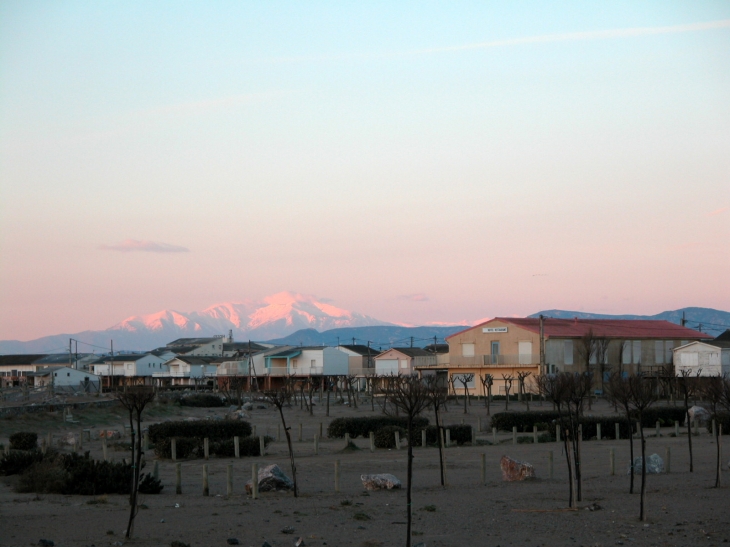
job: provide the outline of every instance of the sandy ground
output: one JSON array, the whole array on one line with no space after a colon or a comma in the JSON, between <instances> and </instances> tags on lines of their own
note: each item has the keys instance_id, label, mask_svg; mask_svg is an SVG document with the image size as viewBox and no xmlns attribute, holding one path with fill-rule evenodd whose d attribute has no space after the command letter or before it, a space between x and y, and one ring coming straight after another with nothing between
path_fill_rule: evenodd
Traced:
<instances>
[{"instance_id":1,"label":"sandy ground","mask_svg":"<svg viewBox=\"0 0 730 547\"><path fill-rule=\"evenodd\" d=\"M0 481L0 546L37 545L40 538L53 540L57 546L106 546L110 545L167 546L176 539L195 547L227 545L227 538L237 538L243 546L260 547L266 540L272 547L291 546L300 535L307 546L348 546L365 547L405 545L406 495L403 491L364 492L360 474L389 472L406 482L406 449L369 451L367 438L354 440L362 450L343 452L344 440L322 440L318 456L311 441L320 424L338 416L371 414L369 404L357 410L335 405L326 419L323 406L316 406L314 418L295 407L285 413L293 433L300 491L298 499L290 493L265 493L256 501L245 495L244 484L251 476L251 463L277 463L290 474L286 442L273 442L264 458L210 459L210 497L202 496L202 460L183 461L183 495L176 495L174 463L160 460L160 477L165 487L161 494L144 496L131 541L122 538L129 510L124 496L91 497L21 494L13 491L14 477ZM567 512L567 472L561 445L555 443L511 445L511 434L500 434L501 444L493 446L455 447L447 449L447 488L440 487L437 448L414 449L414 545L421 542L428 546L606 546L610 545L661 546L717 545L730 542L730 488L714 489L715 444L707 433L695 438L695 472L690 474L686 437L673 438L667 428L658 439L648 430L647 452L664 456L666 446L671 448L671 474L648 476L647 523L638 522L639 496L628 494L628 441L592 441L584 443L584 498L579 511ZM16 430L59 433L106 426L119 429L124 417L120 410L88 410L74 414L80 424L63 424L59 413L0 420L0 442ZM530 482L506 483L501 480L499 458L505 454L534 464L539 479ZM165 405L151 409L149 422L192 416L223 415L223 409L181 409ZM485 409L475 403L464 416L463 407L451 405L445 423L488 423ZM260 431L275 435L278 416L273 409L252 411L251 423ZM234 468L234 494L226 497L226 465ZM341 461L341 492L334 492L334 461ZM101 458L101 443L93 436L83 447ZM487 454L487 484L480 484L480 454ZM610 476L609 449L616 450L617 475ZM554 453L554 479L547 479L548 452ZM303 423L304 442L297 442L298 423ZM148 450L146 470L151 470L155 455ZM608 406L600 403L594 413L610 413ZM595 511L584 509L596 502L602 509ZM294 534L283 534L282 528L294 527ZM479 439L491 439L491 432L479 435ZM118 461L125 452L111 452Z\"/></svg>"}]
</instances>

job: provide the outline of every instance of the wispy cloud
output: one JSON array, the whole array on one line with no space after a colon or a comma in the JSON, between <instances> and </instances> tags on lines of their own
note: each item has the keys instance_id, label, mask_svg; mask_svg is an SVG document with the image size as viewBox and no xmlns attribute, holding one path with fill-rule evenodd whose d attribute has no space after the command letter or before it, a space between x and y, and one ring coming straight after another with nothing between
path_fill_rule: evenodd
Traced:
<instances>
[{"instance_id":1,"label":"wispy cloud","mask_svg":"<svg viewBox=\"0 0 730 547\"><path fill-rule=\"evenodd\" d=\"M111 245L103 245L99 246L99 250L106 250L124 252L136 252L134 251L161 253L170 253L191 252L186 247L151 241L128 239L120 243Z\"/></svg>"},{"instance_id":2,"label":"wispy cloud","mask_svg":"<svg viewBox=\"0 0 730 547\"><path fill-rule=\"evenodd\" d=\"M398 298L402 300L406 300L416 302L423 302L429 300L428 296L423 293L413 293L415 294L400 295Z\"/></svg>"},{"instance_id":3,"label":"wispy cloud","mask_svg":"<svg viewBox=\"0 0 730 547\"><path fill-rule=\"evenodd\" d=\"M729 210L730 210L730 207L726 206L726 207L721 208L706 214L709 217L719 215Z\"/></svg>"}]
</instances>

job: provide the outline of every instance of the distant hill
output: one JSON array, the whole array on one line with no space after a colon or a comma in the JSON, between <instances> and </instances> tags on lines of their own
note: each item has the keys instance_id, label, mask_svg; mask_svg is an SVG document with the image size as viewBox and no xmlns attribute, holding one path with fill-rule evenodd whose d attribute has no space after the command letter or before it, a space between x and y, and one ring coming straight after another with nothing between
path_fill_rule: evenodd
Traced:
<instances>
[{"instance_id":1,"label":"distant hill","mask_svg":"<svg viewBox=\"0 0 730 547\"><path fill-rule=\"evenodd\" d=\"M622 319L665 320L677 324L681 324L683 313L686 320L686 327L699 330L701 324L703 332L716 336L730 328L730 312L723 311L710 308L691 307L662 312L655 315L613 315L561 310L544 310L531 315L528 317L536 317L543 316L564 319L571 319L576 317L582 319Z\"/></svg>"},{"instance_id":2,"label":"distant hill","mask_svg":"<svg viewBox=\"0 0 730 547\"><path fill-rule=\"evenodd\" d=\"M425 326L417 327L382 326L339 328L319 332L314 329L302 329L288 336L266 341L273 344L292 345L335 346L339 344L352 344L354 337L355 343L367 345L368 341L371 342L371 347L384 350L392 346L406 347L411 345L411 338L413 338L413 346L422 347L433 343L436 336L438 342L442 342L445 337L464 329L468 326L436 327Z\"/></svg>"}]
</instances>

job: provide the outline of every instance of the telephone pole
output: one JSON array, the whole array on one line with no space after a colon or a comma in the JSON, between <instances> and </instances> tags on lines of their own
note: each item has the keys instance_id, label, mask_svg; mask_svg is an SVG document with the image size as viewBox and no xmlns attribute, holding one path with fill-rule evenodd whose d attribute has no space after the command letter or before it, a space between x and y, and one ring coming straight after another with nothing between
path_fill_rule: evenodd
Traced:
<instances>
[{"instance_id":1,"label":"telephone pole","mask_svg":"<svg viewBox=\"0 0 730 547\"><path fill-rule=\"evenodd\" d=\"M540 353L539 357L540 361L540 371L542 375L546 374L545 367L546 369L545 356L545 350L544 327L544 316L540 314L539 319L539 325L540 347L539 349Z\"/></svg>"}]
</instances>

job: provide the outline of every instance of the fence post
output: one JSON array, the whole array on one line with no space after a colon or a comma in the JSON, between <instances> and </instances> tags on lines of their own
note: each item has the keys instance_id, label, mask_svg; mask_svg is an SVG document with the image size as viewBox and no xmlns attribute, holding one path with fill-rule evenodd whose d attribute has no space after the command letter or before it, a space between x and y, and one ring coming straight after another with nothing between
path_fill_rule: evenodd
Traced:
<instances>
[{"instance_id":1,"label":"fence post","mask_svg":"<svg viewBox=\"0 0 730 547\"><path fill-rule=\"evenodd\" d=\"M252 499L258 499L258 464L253 462L252 467L252 490L251 488Z\"/></svg>"},{"instance_id":2,"label":"fence post","mask_svg":"<svg viewBox=\"0 0 730 547\"><path fill-rule=\"evenodd\" d=\"M533 442L534 444L538 444L538 433L537 426L535 425L533 425Z\"/></svg>"},{"instance_id":3,"label":"fence post","mask_svg":"<svg viewBox=\"0 0 730 547\"><path fill-rule=\"evenodd\" d=\"M636 423L636 432L637 436L640 436L640 428L644 427L642 425L638 420Z\"/></svg>"},{"instance_id":4,"label":"fence post","mask_svg":"<svg viewBox=\"0 0 730 547\"><path fill-rule=\"evenodd\" d=\"M665 470L668 475L671 471L671 450L669 446L668 445L665 449Z\"/></svg>"},{"instance_id":5,"label":"fence post","mask_svg":"<svg viewBox=\"0 0 730 547\"><path fill-rule=\"evenodd\" d=\"M446 439L445 441L445 445L447 448L451 446L451 440L450 429L446 429L445 434Z\"/></svg>"},{"instance_id":6,"label":"fence post","mask_svg":"<svg viewBox=\"0 0 730 547\"><path fill-rule=\"evenodd\" d=\"M102 443L103 459L104 461L108 461L107 450L107 441L106 434L102 439Z\"/></svg>"},{"instance_id":7,"label":"fence post","mask_svg":"<svg viewBox=\"0 0 730 547\"><path fill-rule=\"evenodd\" d=\"M369 439L370 451L373 452L374 452L375 448L374 441L374 432L370 431L372 432L369 432Z\"/></svg>"},{"instance_id":8,"label":"fence post","mask_svg":"<svg viewBox=\"0 0 730 547\"><path fill-rule=\"evenodd\" d=\"M512 443L513 445L517 444L517 427L515 426L513 426L512 431Z\"/></svg>"},{"instance_id":9,"label":"fence post","mask_svg":"<svg viewBox=\"0 0 730 547\"><path fill-rule=\"evenodd\" d=\"M204 459L207 460L209 459L209 440L206 436L206 438L204 438Z\"/></svg>"},{"instance_id":10,"label":"fence post","mask_svg":"<svg viewBox=\"0 0 730 547\"><path fill-rule=\"evenodd\" d=\"M481 465L481 483L482 485L486 484L486 455L487 454L483 453L480 455Z\"/></svg>"},{"instance_id":11,"label":"fence post","mask_svg":"<svg viewBox=\"0 0 730 547\"><path fill-rule=\"evenodd\" d=\"M257 427L258 426L254 425L252 427L252 437L257 437Z\"/></svg>"},{"instance_id":12,"label":"fence post","mask_svg":"<svg viewBox=\"0 0 730 547\"><path fill-rule=\"evenodd\" d=\"M620 425L619 423L615 423L615 438L616 440L620 440Z\"/></svg>"},{"instance_id":13,"label":"fence post","mask_svg":"<svg viewBox=\"0 0 730 547\"><path fill-rule=\"evenodd\" d=\"M553 474L554 454L552 450L551 449L548 453L548 478L552 480L553 478Z\"/></svg>"},{"instance_id":14,"label":"fence post","mask_svg":"<svg viewBox=\"0 0 730 547\"><path fill-rule=\"evenodd\" d=\"M350 442L350 437L348 432L345 432L345 441L346 447L349 446Z\"/></svg>"},{"instance_id":15,"label":"fence post","mask_svg":"<svg viewBox=\"0 0 730 547\"><path fill-rule=\"evenodd\" d=\"M427 438L426 431L427 430L423 429L421 431L421 442L422 448L425 448L427 445Z\"/></svg>"},{"instance_id":16,"label":"fence post","mask_svg":"<svg viewBox=\"0 0 730 547\"><path fill-rule=\"evenodd\" d=\"M319 422L319 437L322 438L323 436L323 423L321 422Z\"/></svg>"},{"instance_id":17,"label":"fence post","mask_svg":"<svg viewBox=\"0 0 730 547\"><path fill-rule=\"evenodd\" d=\"M556 424L556 442L560 442L561 438L560 424Z\"/></svg>"},{"instance_id":18,"label":"fence post","mask_svg":"<svg viewBox=\"0 0 730 547\"><path fill-rule=\"evenodd\" d=\"M303 428L301 421L298 425L298 442L302 442L303 438L302 434Z\"/></svg>"},{"instance_id":19,"label":"fence post","mask_svg":"<svg viewBox=\"0 0 730 547\"><path fill-rule=\"evenodd\" d=\"M203 467L203 496L209 496L209 490L208 469L208 464L204 464Z\"/></svg>"},{"instance_id":20,"label":"fence post","mask_svg":"<svg viewBox=\"0 0 730 547\"><path fill-rule=\"evenodd\" d=\"M314 454L317 455L318 455L319 451L319 436L316 434L315 433L314 440Z\"/></svg>"},{"instance_id":21,"label":"fence post","mask_svg":"<svg viewBox=\"0 0 730 547\"><path fill-rule=\"evenodd\" d=\"M233 465L228 463L227 468L227 496L231 496L233 492Z\"/></svg>"},{"instance_id":22,"label":"fence post","mask_svg":"<svg viewBox=\"0 0 730 547\"><path fill-rule=\"evenodd\" d=\"M401 446L400 445L400 435L398 431L396 431L394 432L395 444L395 448L398 450L400 450Z\"/></svg>"},{"instance_id":23,"label":"fence post","mask_svg":"<svg viewBox=\"0 0 730 547\"><path fill-rule=\"evenodd\" d=\"M236 459L240 458L240 440L239 436L234 436L234 456Z\"/></svg>"},{"instance_id":24,"label":"fence post","mask_svg":"<svg viewBox=\"0 0 730 547\"><path fill-rule=\"evenodd\" d=\"M143 439L143 450L145 450L145 451L149 449L149 434L148 432L144 432ZM89 441L90 439L90 430L89 432Z\"/></svg>"},{"instance_id":25,"label":"fence post","mask_svg":"<svg viewBox=\"0 0 730 547\"><path fill-rule=\"evenodd\" d=\"M176 466L176 494L180 495L181 493L182 495L182 489L181 468L181 463L177 463Z\"/></svg>"},{"instance_id":26,"label":"fence post","mask_svg":"<svg viewBox=\"0 0 730 547\"><path fill-rule=\"evenodd\" d=\"M675 428L675 437L678 437L679 435L679 421L675 420L674 424Z\"/></svg>"},{"instance_id":27,"label":"fence post","mask_svg":"<svg viewBox=\"0 0 730 547\"><path fill-rule=\"evenodd\" d=\"M598 423L597 424L597 440L602 440L602 426L600 422Z\"/></svg>"},{"instance_id":28,"label":"fence post","mask_svg":"<svg viewBox=\"0 0 730 547\"><path fill-rule=\"evenodd\" d=\"M496 439L497 433L497 429L496 427L492 427L492 432L493 444L496 444L497 440Z\"/></svg>"},{"instance_id":29,"label":"fence post","mask_svg":"<svg viewBox=\"0 0 730 547\"><path fill-rule=\"evenodd\" d=\"M173 461L177 461L176 446L176 438L174 437L172 438L171 439L171 457Z\"/></svg>"},{"instance_id":30,"label":"fence post","mask_svg":"<svg viewBox=\"0 0 730 547\"><path fill-rule=\"evenodd\" d=\"M260 456L266 456L265 438L263 435L259 437L259 442Z\"/></svg>"},{"instance_id":31,"label":"fence post","mask_svg":"<svg viewBox=\"0 0 730 547\"><path fill-rule=\"evenodd\" d=\"M660 421L658 420L657 419L655 427L656 431L656 437L659 438L660 436Z\"/></svg>"},{"instance_id":32,"label":"fence post","mask_svg":"<svg viewBox=\"0 0 730 547\"><path fill-rule=\"evenodd\" d=\"M615 450L614 448L610 448L609 452L610 468L610 473L612 476L615 475Z\"/></svg>"},{"instance_id":33,"label":"fence post","mask_svg":"<svg viewBox=\"0 0 730 547\"><path fill-rule=\"evenodd\" d=\"M334 479L335 485L335 492L340 492L340 460L338 459L339 460L335 460L335 475Z\"/></svg>"}]
</instances>

